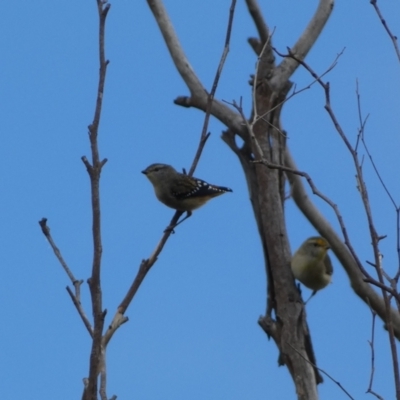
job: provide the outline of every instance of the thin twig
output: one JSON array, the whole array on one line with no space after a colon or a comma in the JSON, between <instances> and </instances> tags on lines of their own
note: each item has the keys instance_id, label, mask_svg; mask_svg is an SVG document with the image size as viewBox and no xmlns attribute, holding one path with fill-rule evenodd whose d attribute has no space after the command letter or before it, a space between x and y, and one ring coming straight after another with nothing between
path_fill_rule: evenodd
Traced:
<instances>
[{"instance_id":1,"label":"thin twig","mask_svg":"<svg viewBox=\"0 0 400 400\"><path fill-rule=\"evenodd\" d=\"M398 266L396 274L394 278L389 280L393 289L397 288L397 283L400 277L400 206L396 204L394 198L390 192L381 175L375 163L367 145L365 137L365 130L363 124L359 136L363 144L365 150L373 168L382 186L393 206L395 210L396 216L396 247L398 259ZM358 80L357 85L356 91L359 116L361 116L361 103L359 91ZM400 304L398 304L398 308L400 309Z\"/></svg>"},{"instance_id":2,"label":"thin twig","mask_svg":"<svg viewBox=\"0 0 400 400\"><path fill-rule=\"evenodd\" d=\"M388 282L392 284L392 279L390 277L382 267L381 270L382 274ZM379 267L374 263L367 260L366 259L366 263L374 267L375 269ZM381 255L381 260L383 257L383 255ZM394 290L397 290L395 286ZM386 238L386 234L384 237ZM381 261L380 264L381 266Z\"/></svg>"},{"instance_id":3,"label":"thin twig","mask_svg":"<svg viewBox=\"0 0 400 400\"><path fill-rule=\"evenodd\" d=\"M368 342L370 346L371 350L371 369L370 380L368 388L366 392L371 394L377 397L378 399L383 400L383 398L377 394L372 390L373 381L375 370L375 352L374 348L375 330L376 313L370 306L370 310L372 314L372 325L371 340Z\"/></svg>"},{"instance_id":4,"label":"thin twig","mask_svg":"<svg viewBox=\"0 0 400 400\"><path fill-rule=\"evenodd\" d=\"M371 164L381 184L389 198L393 205L396 211L400 208L399 207L396 203L388 188L383 179L375 163L366 143L365 136L364 132L361 136L361 140L368 157L369 157Z\"/></svg>"},{"instance_id":5,"label":"thin twig","mask_svg":"<svg viewBox=\"0 0 400 400\"><path fill-rule=\"evenodd\" d=\"M386 292L395 298L396 298L397 301L400 301L400 296L398 292L394 289L376 280L371 277L366 277L362 280L364 280L364 282L369 283L377 287Z\"/></svg>"},{"instance_id":6,"label":"thin twig","mask_svg":"<svg viewBox=\"0 0 400 400\"><path fill-rule=\"evenodd\" d=\"M340 382L336 380L330 375L322 369L318 367L313 363L301 354L301 352L300 352L289 343L286 343L295 350L303 359L309 363L316 369L325 375L337 385L350 399L355 400L349 393L341 384Z\"/></svg>"},{"instance_id":7,"label":"thin twig","mask_svg":"<svg viewBox=\"0 0 400 400\"><path fill-rule=\"evenodd\" d=\"M274 111L290 100L290 99L304 91L309 90L314 84L318 82L318 78L314 78L314 79L311 83L299 90L298 91L294 85L293 92L282 101L262 115L257 117L254 122L256 122L260 119L264 119L263 120L268 123L270 122L265 119L266 116ZM338 63L339 58L344 54L345 48L339 53L337 55L335 59L329 67L320 75L317 77L320 79L326 75L335 68ZM282 55L274 48L273 49L278 55ZM279 130L276 126L275 128Z\"/></svg>"},{"instance_id":8,"label":"thin twig","mask_svg":"<svg viewBox=\"0 0 400 400\"><path fill-rule=\"evenodd\" d=\"M78 281L74 276L72 272L63 258L61 253L59 249L56 245L50 233L50 228L47 224L47 218L43 218L38 222L41 227L43 233L48 241L61 265L71 281L74 286L76 281Z\"/></svg>"},{"instance_id":9,"label":"thin twig","mask_svg":"<svg viewBox=\"0 0 400 400\"><path fill-rule=\"evenodd\" d=\"M331 107L330 102L330 88L329 83L324 83L317 73L312 70L305 62L297 58L292 54L290 49L288 47L288 54L282 54L278 52L279 55L283 57L291 57L301 64L305 69L309 71L316 81L321 85L325 92L326 101L325 108L330 116L335 127L346 146L353 157L356 167L359 176L362 176L358 162L357 156L347 137L341 127ZM365 271L367 277L369 275L364 269L353 248L350 243L350 241L347 234L347 230L343 228L341 223L342 230L345 238L345 242L361 270ZM370 227L373 226L372 222L370 221Z\"/></svg>"},{"instance_id":10,"label":"thin twig","mask_svg":"<svg viewBox=\"0 0 400 400\"><path fill-rule=\"evenodd\" d=\"M379 395L375 392L371 390L370 390L367 392L373 395L379 399L380 400L385 400L384 398Z\"/></svg>"},{"instance_id":11,"label":"thin twig","mask_svg":"<svg viewBox=\"0 0 400 400\"><path fill-rule=\"evenodd\" d=\"M71 298L71 299L77 310L79 315L80 315L82 320L90 335L93 339L93 329L83 309L82 305L80 301L77 297L72 291L68 285L66 289Z\"/></svg>"},{"instance_id":12,"label":"thin twig","mask_svg":"<svg viewBox=\"0 0 400 400\"><path fill-rule=\"evenodd\" d=\"M254 116L252 126L258 121L262 120L275 129L283 135L283 132L277 127L272 124L266 117L274 111L290 100L297 95L305 91L310 89L314 84L318 82L316 78L305 87L298 90L296 89L296 85L294 85L292 93L286 97L283 101L279 102L262 115L258 117L258 115ZM332 64L327 69L327 70L318 77L321 78L326 75L337 65L339 57L344 53L345 47L336 57ZM240 98L240 102L239 106L235 101L230 102L228 101L222 100L223 102L232 106L237 110L242 109L242 101ZM240 114L245 121L247 120L244 115L243 110ZM261 52L264 52L267 46L265 44ZM273 50L280 54L274 47ZM247 128L249 128L250 124L246 124Z\"/></svg>"},{"instance_id":13,"label":"thin twig","mask_svg":"<svg viewBox=\"0 0 400 400\"><path fill-rule=\"evenodd\" d=\"M209 122L212 105L218 84L222 71L223 67L229 51L229 46L233 22L234 13L236 4L236 0L232 0L232 1L229 13L229 17L226 35L224 48L215 76L211 91L208 96L205 116L202 131L199 145L197 150L191 167L188 174L190 176L192 176L197 166L198 162L200 158L205 144L210 134L207 135L207 131Z\"/></svg>"},{"instance_id":14,"label":"thin twig","mask_svg":"<svg viewBox=\"0 0 400 400\"><path fill-rule=\"evenodd\" d=\"M383 16L377 4L377 0L370 0L370 2L374 8L381 22L388 34L393 44L398 60L400 61L400 51L397 40L397 36L396 36L392 33Z\"/></svg>"},{"instance_id":15,"label":"thin twig","mask_svg":"<svg viewBox=\"0 0 400 400\"><path fill-rule=\"evenodd\" d=\"M376 266L376 270L380 284L384 284L384 275L387 276L382 267L382 257L379 248L379 242L381 238L377 233L372 218L372 214L369 201L366 185L363 179L362 173L362 169L359 164L357 154L353 149L351 152L355 165L360 184L361 192L360 190L361 196L366 213L369 225ZM397 348L394 335L392 318L390 312L390 300L387 294L387 290L382 290L382 294L385 302L387 313L387 320L386 324L389 334L389 341L391 349L393 368L397 399L400 400L400 376L399 363L397 353ZM357 98L359 114L360 126L359 130L361 138L363 138L365 125L362 117L360 97L357 84ZM397 300L397 304L399 304L399 297L396 285L389 279L393 288L394 286L395 297Z\"/></svg>"},{"instance_id":16,"label":"thin twig","mask_svg":"<svg viewBox=\"0 0 400 400\"><path fill-rule=\"evenodd\" d=\"M43 233L48 241L61 265L71 281L75 289L75 293L67 286L67 290L81 318L91 337L93 337L93 329L89 320L83 308L81 303L80 290L83 280L77 280L70 269L62 256L61 252L55 243L50 233L50 228L47 224L47 218L43 218L39 222Z\"/></svg>"},{"instance_id":17,"label":"thin twig","mask_svg":"<svg viewBox=\"0 0 400 400\"><path fill-rule=\"evenodd\" d=\"M161 239L157 245L148 259L142 260L137 274L131 286L123 299L118 307L118 313L123 315L126 311L129 305L143 281L149 271L156 261L157 261L158 257L172 232L170 230L166 230L163 235ZM182 214L182 212L177 212L172 219L170 226L175 226L179 218ZM112 327L113 323L109 326L109 331Z\"/></svg>"},{"instance_id":18,"label":"thin twig","mask_svg":"<svg viewBox=\"0 0 400 400\"><path fill-rule=\"evenodd\" d=\"M316 12L299 38L292 48L293 52L297 57L299 59L304 60L306 56L318 38L331 14L334 6L334 0L319 0ZM276 68L276 72L269 82L272 88L276 91L280 90L288 81L298 67L298 62L294 59L285 58Z\"/></svg>"}]
</instances>

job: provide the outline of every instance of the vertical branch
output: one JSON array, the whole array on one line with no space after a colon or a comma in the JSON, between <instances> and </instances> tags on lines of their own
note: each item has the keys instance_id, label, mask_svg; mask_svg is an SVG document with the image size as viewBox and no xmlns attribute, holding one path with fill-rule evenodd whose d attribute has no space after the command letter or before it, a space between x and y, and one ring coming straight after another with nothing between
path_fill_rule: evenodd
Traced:
<instances>
[{"instance_id":1,"label":"vertical branch","mask_svg":"<svg viewBox=\"0 0 400 400\"><path fill-rule=\"evenodd\" d=\"M90 360L90 364L88 384L85 393L85 400L97 400L97 378L100 370L102 358L102 349L101 342L105 316L106 312L102 310L102 296L100 275L102 251L101 232L100 189L100 177L102 168L107 160L100 161L97 138L102 106L106 73L108 62L105 58L105 26L106 18L111 5L105 2L107 1L97 0L97 4L99 19L99 58L100 64L99 79L95 111L92 124L88 126L92 158L92 163L90 164L86 157L82 157L90 178L91 190L92 216L93 252L92 274L88 281L90 289L94 322L94 330Z\"/></svg>"},{"instance_id":2,"label":"vertical branch","mask_svg":"<svg viewBox=\"0 0 400 400\"><path fill-rule=\"evenodd\" d=\"M357 153L353 148L351 151L357 173L357 179L359 184L361 196L368 222L374 255L376 272L380 283L384 285L384 275L381 260L382 259L379 247L379 243L382 238L378 234L375 227L372 216L372 211L370 205L367 188L363 178L363 171L360 164ZM389 334L389 342L391 349L396 395L397 400L400 400L400 377L399 362L397 352L397 347L395 341L393 322L390 311L391 304L390 306L391 299L386 291L382 289L382 295L385 303L387 315L387 327ZM359 134L363 139L365 125L361 113L361 106L357 82L357 99L360 125ZM338 127L337 129L340 134Z\"/></svg>"},{"instance_id":3,"label":"vertical branch","mask_svg":"<svg viewBox=\"0 0 400 400\"><path fill-rule=\"evenodd\" d=\"M368 341L371 349L371 370L370 379L367 391L367 393L372 393L372 389L373 381L375 370L375 350L374 346L375 334L375 323L376 315L375 311L371 308L372 318L372 326L371 339L372 340Z\"/></svg>"},{"instance_id":4,"label":"vertical branch","mask_svg":"<svg viewBox=\"0 0 400 400\"><path fill-rule=\"evenodd\" d=\"M317 369L312 366L315 362L315 356L313 350L305 312L295 285L290 267L291 256L286 229L283 202L284 177L282 171L274 171L263 165L255 164L255 176L257 181L256 198L259 210L258 223L263 245L265 256L266 271L268 279L267 288L267 307L265 316L259 319L259 323L266 333L274 339L280 351L280 363L285 364L292 376L299 399L318 399L316 385L322 382L322 378ZM282 158L286 147L285 138L280 127L280 118L281 106L276 106L283 103L291 86L290 82L286 80L278 92L274 92L265 78L275 71L273 52L265 50L272 46L267 40L259 57L253 87L253 113L252 120L248 128L250 138L249 144L255 159L265 158L271 163L282 163ZM271 317L274 309L276 318ZM301 351L300 355L294 349ZM312 361L310 365L306 360Z\"/></svg>"},{"instance_id":5,"label":"vertical branch","mask_svg":"<svg viewBox=\"0 0 400 400\"><path fill-rule=\"evenodd\" d=\"M91 147L92 159L92 166L88 163L85 157L82 158L88 170L91 182L93 226L94 257L92 271L91 284L95 285L100 282L100 268L102 249L101 241L100 208L99 185L101 170L107 159L100 162L99 157L98 143L97 140L103 99L106 71L108 63L105 59L104 43L105 25L106 16L111 5L107 4L103 9L103 1L97 0L100 20L99 39L100 67L98 90L94 117L93 122L88 128Z\"/></svg>"},{"instance_id":6,"label":"vertical branch","mask_svg":"<svg viewBox=\"0 0 400 400\"><path fill-rule=\"evenodd\" d=\"M258 32L259 38L259 42L260 42L264 45L269 39L270 36L268 27L264 19L258 3L257 0L246 0L246 4L249 12L254 22Z\"/></svg>"}]
</instances>

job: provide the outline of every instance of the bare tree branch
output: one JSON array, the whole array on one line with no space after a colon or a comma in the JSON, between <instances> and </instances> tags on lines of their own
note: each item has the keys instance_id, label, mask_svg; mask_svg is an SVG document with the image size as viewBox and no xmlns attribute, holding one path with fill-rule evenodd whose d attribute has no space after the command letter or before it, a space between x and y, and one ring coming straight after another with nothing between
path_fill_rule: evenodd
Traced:
<instances>
[{"instance_id":1,"label":"bare tree branch","mask_svg":"<svg viewBox=\"0 0 400 400\"><path fill-rule=\"evenodd\" d=\"M261 10L257 1L258 0L246 0L246 5L247 3L248 10L254 22L258 32L260 42L261 42L263 46L268 40L270 35L269 34L269 30L267 25L263 17Z\"/></svg>"},{"instance_id":2,"label":"bare tree branch","mask_svg":"<svg viewBox=\"0 0 400 400\"><path fill-rule=\"evenodd\" d=\"M236 4L236 0L232 0L230 9L225 42L223 53L220 60L214 80L210 94L208 95L207 102L205 117L202 131L199 145L191 167L188 174L190 176L192 176L196 168L201 155L205 144L209 136L207 134L207 130L209 122L212 105L222 70L227 56L229 51L229 46L232 28L234 13Z\"/></svg>"},{"instance_id":3,"label":"bare tree branch","mask_svg":"<svg viewBox=\"0 0 400 400\"><path fill-rule=\"evenodd\" d=\"M40 227L41 225L42 232L45 236L48 241L61 265L68 276L72 284L75 286L75 282L79 282L74 276L72 272L63 258L61 253L57 246L56 245L50 233L50 228L47 224L47 218L42 218L39 222Z\"/></svg>"},{"instance_id":4,"label":"bare tree branch","mask_svg":"<svg viewBox=\"0 0 400 400\"><path fill-rule=\"evenodd\" d=\"M194 107L206 111L208 96L207 92L199 80L188 60L180 44L166 10L161 0L149 0L147 1L160 29L172 59L177 69L190 91L192 97L181 96L174 100L175 104L187 107ZM211 114L225 124L230 127L236 132L245 134L240 116L221 102L214 99L212 105Z\"/></svg>"},{"instance_id":5,"label":"bare tree branch","mask_svg":"<svg viewBox=\"0 0 400 400\"><path fill-rule=\"evenodd\" d=\"M375 393L372 389L374 373L375 373L375 351L374 347L375 333L375 325L376 315L375 311L371 308L370 308L372 316L372 326L371 339L369 343L371 350L371 368L370 381L366 393L370 393L377 397L378 399L383 400L384 400L382 397Z\"/></svg>"},{"instance_id":6,"label":"bare tree branch","mask_svg":"<svg viewBox=\"0 0 400 400\"><path fill-rule=\"evenodd\" d=\"M81 318L91 337L93 338L93 329L84 311L79 297L73 293L71 289L67 285L66 289L72 300ZM81 284L84 281L80 281Z\"/></svg>"},{"instance_id":7,"label":"bare tree branch","mask_svg":"<svg viewBox=\"0 0 400 400\"><path fill-rule=\"evenodd\" d=\"M89 136L91 148L92 161L91 165L87 160L86 157L82 157L90 178L91 188L92 212L93 254L92 273L88 281L89 285L92 303L92 310L94 321L94 328L92 346L90 358L89 379L86 393L86 400L97 400L98 383L97 379L100 369L101 358L102 350L101 345L104 320L106 313L102 308L102 294L100 276L102 251L100 205L100 177L102 168L107 160L100 160L97 138L104 95L104 88L108 61L105 57L105 24L110 5L101 0L96 0L97 4L99 19L99 65L100 63L99 78L95 111L93 121L89 127Z\"/></svg>"},{"instance_id":8,"label":"bare tree branch","mask_svg":"<svg viewBox=\"0 0 400 400\"><path fill-rule=\"evenodd\" d=\"M351 151L356 169L360 187L361 198L367 215L374 254L375 262L375 269L380 283L384 285L384 276L387 276L382 267L382 255L379 248L379 243L382 238L383 237L378 235L374 224L366 185L363 178L363 171L358 158L357 152L352 148ZM400 375L399 362L397 352L397 347L395 341L395 334L391 314L391 301L386 290L382 290L382 293L385 304L387 314L386 317L386 325L389 335L389 341L391 349L393 367L396 392L396 398L400 400ZM365 122L362 116L360 98L358 90L358 81L357 84L357 98L360 124L359 135L362 139L364 135ZM395 297L397 301L399 305L399 297L396 285L391 282L395 290Z\"/></svg>"},{"instance_id":9,"label":"bare tree branch","mask_svg":"<svg viewBox=\"0 0 400 400\"><path fill-rule=\"evenodd\" d=\"M314 364L309 360L302 355L297 349L293 348L299 355L305 359L305 361L313 365L313 367L317 369L322 373L325 375L333 382L345 393L347 397L353 400L356 400L350 394L343 386L340 382L335 379L329 374L325 371ZM290 344L288 345L292 347Z\"/></svg>"},{"instance_id":10,"label":"bare tree branch","mask_svg":"<svg viewBox=\"0 0 400 400\"><path fill-rule=\"evenodd\" d=\"M179 42L178 38L164 6L161 0L146 0L154 16L163 36L168 49L174 62L176 67L182 78L187 84L192 94L201 97L206 91L202 84L194 72Z\"/></svg>"},{"instance_id":11,"label":"bare tree branch","mask_svg":"<svg viewBox=\"0 0 400 400\"><path fill-rule=\"evenodd\" d=\"M367 145L365 137L364 125L361 121L361 103L359 91L358 86L358 80L357 83L357 89L356 89L358 109L360 121L360 125L362 128L359 133L359 136L369 159L374 170L383 188L387 195L395 210L396 216L396 227L397 225L396 234L396 245L397 255L398 261L397 272L394 278L392 279L383 272L390 283L393 290L397 292L397 284L400 277L400 206L397 205L393 197L383 179L375 163ZM400 312L400 304L398 296L394 296L397 302L397 307Z\"/></svg>"},{"instance_id":12,"label":"bare tree branch","mask_svg":"<svg viewBox=\"0 0 400 400\"><path fill-rule=\"evenodd\" d=\"M374 8L381 22L389 36L393 44L398 59L400 62L400 50L398 45L397 38L391 31L377 4L377 0L370 0L370 2Z\"/></svg>"},{"instance_id":13,"label":"bare tree branch","mask_svg":"<svg viewBox=\"0 0 400 400\"><path fill-rule=\"evenodd\" d=\"M89 320L82 306L81 301L80 290L83 280L77 280L70 269L62 256L61 252L55 243L50 233L50 228L47 224L47 218L43 218L39 222L43 233L48 241L61 265L67 274L71 281L75 289L75 293L67 286L67 290L81 318L91 337L93 337L93 329Z\"/></svg>"},{"instance_id":14,"label":"bare tree branch","mask_svg":"<svg viewBox=\"0 0 400 400\"><path fill-rule=\"evenodd\" d=\"M303 359L306 358L315 361L310 334L307 324L305 311L290 269L290 261L291 257L283 212L284 192L284 174L280 171L274 171L256 163L255 169L248 169L254 176L247 183L256 186L251 188L251 198L264 250L267 281L267 307L265 316L258 320L268 336L272 336L280 352L279 363L287 365L300 399L318 399L316 385L323 380L317 369ZM276 106L283 103L291 86L290 82L286 82L279 92L272 91L268 79L275 67L269 40L264 45L257 62L253 88L253 113L250 122L245 118L241 107L236 107L247 127L248 138L242 148L248 147L251 151L250 160L265 158L272 163L283 163L282 158L286 144L286 138L280 126L280 118L281 106ZM301 349L304 353L302 358L291 347Z\"/></svg>"}]
</instances>

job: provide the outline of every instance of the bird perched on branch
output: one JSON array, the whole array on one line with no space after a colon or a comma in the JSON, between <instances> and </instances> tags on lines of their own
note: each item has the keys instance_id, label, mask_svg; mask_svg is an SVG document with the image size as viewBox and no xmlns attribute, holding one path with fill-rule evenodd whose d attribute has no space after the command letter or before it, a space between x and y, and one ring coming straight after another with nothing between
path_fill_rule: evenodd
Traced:
<instances>
[{"instance_id":1,"label":"bird perched on branch","mask_svg":"<svg viewBox=\"0 0 400 400\"><path fill-rule=\"evenodd\" d=\"M204 205L208 200L228 192L233 192L230 188L210 184L200 179L196 178L177 172L171 165L156 163L148 166L143 172L153 185L156 196L160 202L176 210L188 213L179 223L179 224L192 215L192 211Z\"/></svg>"},{"instance_id":2,"label":"bird perched on branch","mask_svg":"<svg viewBox=\"0 0 400 400\"><path fill-rule=\"evenodd\" d=\"M307 287L313 290L313 292L310 298L315 295L317 291L322 289L330 283L333 272L332 264L329 256L327 253L330 247L329 243L322 237L310 237L303 243L293 256L291 262L291 268L295 278Z\"/></svg>"}]
</instances>

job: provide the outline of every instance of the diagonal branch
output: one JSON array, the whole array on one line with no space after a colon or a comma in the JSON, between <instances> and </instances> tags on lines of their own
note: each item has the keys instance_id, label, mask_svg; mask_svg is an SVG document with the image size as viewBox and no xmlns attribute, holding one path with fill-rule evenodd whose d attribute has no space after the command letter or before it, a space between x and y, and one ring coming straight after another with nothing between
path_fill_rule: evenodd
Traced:
<instances>
[{"instance_id":1,"label":"diagonal branch","mask_svg":"<svg viewBox=\"0 0 400 400\"><path fill-rule=\"evenodd\" d=\"M346 395L346 396L352 400L355 400L339 381L338 381L325 371L314 364L309 360L305 358L304 357L299 350L296 349L292 346L291 346L289 342L289 346L293 348L301 357L305 359L305 361L311 364L315 368L319 371L325 375L341 389Z\"/></svg>"},{"instance_id":2,"label":"diagonal branch","mask_svg":"<svg viewBox=\"0 0 400 400\"><path fill-rule=\"evenodd\" d=\"M210 94L208 95L207 102L205 117L199 145L191 167L188 174L190 176L192 176L200 158L202 151L207 140L209 136L207 134L207 130L209 122L211 110L212 105L216 91L223 67L229 51L229 46L233 22L234 13L236 4L236 0L232 0L230 9L226 35L224 49L219 63Z\"/></svg>"},{"instance_id":3,"label":"diagonal branch","mask_svg":"<svg viewBox=\"0 0 400 400\"><path fill-rule=\"evenodd\" d=\"M394 35L391 31L377 4L377 0L370 0L370 2L374 8L381 22L389 36L393 44L398 59L400 62L400 50L398 45L397 36Z\"/></svg>"},{"instance_id":4,"label":"diagonal branch","mask_svg":"<svg viewBox=\"0 0 400 400\"><path fill-rule=\"evenodd\" d=\"M80 290L83 280L77 280L70 269L62 256L61 252L55 243L50 233L50 228L47 224L47 218L43 218L39 222L43 233L48 241L61 265L71 281L75 289L75 293L74 294L69 286L66 288L81 318L91 337L93 337L93 329L89 320L82 306L81 301Z\"/></svg>"},{"instance_id":5,"label":"diagonal branch","mask_svg":"<svg viewBox=\"0 0 400 400\"><path fill-rule=\"evenodd\" d=\"M159 27L173 61L177 69L190 91L192 97L181 96L175 99L175 104L187 107L194 107L206 111L208 96L207 92L201 83L189 62L183 50L164 6L161 0L147 0L147 1ZM218 100L214 99L212 105L211 114L233 130L245 135L245 130L242 124L241 116Z\"/></svg>"},{"instance_id":6,"label":"diagonal branch","mask_svg":"<svg viewBox=\"0 0 400 400\"><path fill-rule=\"evenodd\" d=\"M50 233L50 228L47 224L47 218L42 218L39 222L40 227L41 225L42 232L48 241L54 252L61 265L71 281L74 286L75 282L79 282L75 277L62 256L61 252L57 246L56 245Z\"/></svg>"},{"instance_id":7,"label":"diagonal branch","mask_svg":"<svg viewBox=\"0 0 400 400\"><path fill-rule=\"evenodd\" d=\"M135 278L118 308L113 320L103 338L103 345L106 346L115 332L122 324L128 320L124 315L127 309L145 278L148 273L157 260L169 237L173 231L166 229L161 239L148 259L142 260ZM224 48L215 76L211 91L209 95L206 94L207 100L206 113L199 144L189 174L192 175L200 158L203 149L209 135L207 132L212 103L218 84L222 69L228 53L236 1L232 0L230 9ZM163 15L161 26L168 26L169 37L172 35L173 48L176 48L176 43L177 39L162 3L157 1L149 1L149 5L155 15ZM181 211L177 211L170 222L169 226L175 226L179 219L183 213ZM185 73L191 70L188 62L186 66L179 65L183 68ZM178 55L185 57L179 45Z\"/></svg>"}]
</instances>

